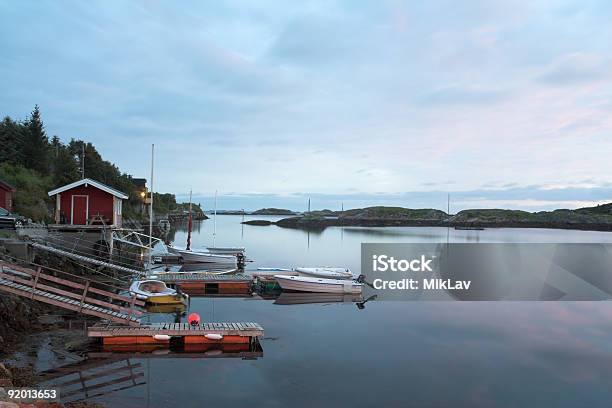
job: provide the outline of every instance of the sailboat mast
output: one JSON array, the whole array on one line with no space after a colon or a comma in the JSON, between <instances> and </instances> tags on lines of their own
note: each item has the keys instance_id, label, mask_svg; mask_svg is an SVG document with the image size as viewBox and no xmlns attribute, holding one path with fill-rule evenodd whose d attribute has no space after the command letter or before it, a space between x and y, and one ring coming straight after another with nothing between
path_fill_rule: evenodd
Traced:
<instances>
[{"instance_id":1,"label":"sailboat mast","mask_svg":"<svg viewBox=\"0 0 612 408\"><path fill-rule=\"evenodd\" d=\"M213 222L214 226L213 233L213 247L217 246L216 245L216 226L217 206L217 190L215 190L214 210L214 218Z\"/></svg>"},{"instance_id":2,"label":"sailboat mast","mask_svg":"<svg viewBox=\"0 0 612 408\"><path fill-rule=\"evenodd\" d=\"M190 246L191 246L192 223L192 190L190 190L189 207L188 229L187 242L186 248L187 250L191 250Z\"/></svg>"},{"instance_id":3,"label":"sailboat mast","mask_svg":"<svg viewBox=\"0 0 612 408\"><path fill-rule=\"evenodd\" d=\"M150 197L149 220L149 244L148 263L148 267L151 268L152 262L152 243L153 239L152 235L153 225L153 202L154 180L154 144L152 144L151 153L151 180Z\"/></svg>"}]
</instances>

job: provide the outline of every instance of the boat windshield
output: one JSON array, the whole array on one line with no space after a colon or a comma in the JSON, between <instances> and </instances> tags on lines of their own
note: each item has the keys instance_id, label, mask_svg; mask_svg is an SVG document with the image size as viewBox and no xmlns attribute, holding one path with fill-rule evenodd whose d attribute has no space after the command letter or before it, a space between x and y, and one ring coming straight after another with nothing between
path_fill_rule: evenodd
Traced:
<instances>
[{"instance_id":1,"label":"boat windshield","mask_svg":"<svg viewBox=\"0 0 612 408\"><path fill-rule=\"evenodd\" d=\"M162 282L145 282L140 285L140 289L147 292L154 293L159 293L163 292L167 289L164 283Z\"/></svg>"}]
</instances>

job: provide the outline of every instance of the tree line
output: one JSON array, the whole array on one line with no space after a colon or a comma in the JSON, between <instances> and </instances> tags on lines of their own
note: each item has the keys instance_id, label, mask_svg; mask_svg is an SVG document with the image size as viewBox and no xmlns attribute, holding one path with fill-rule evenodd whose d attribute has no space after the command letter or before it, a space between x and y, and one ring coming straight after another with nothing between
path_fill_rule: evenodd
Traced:
<instances>
[{"instance_id":1,"label":"tree line","mask_svg":"<svg viewBox=\"0 0 612 408\"><path fill-rule=\"evenodd\" d=\"M30 115L25 120L19 121L6 116L0 123L0 178L17 188L13 201L15 211L36 221L50 221L52 204L47 192L53 189L81 179L83 168L83 151L85 156L84 165L84 176L101 182L127 194L129 198L124 207L124 217L138 219L142 217L136 210L142 198L138 194L132 181L132 176L123 172L110 161L104 160L93 144L79 139L72 139L67 143L63 143L57 135L48 138L39 108L36 104ZM163 213L178 207L174 194L164 194L159 206L154 202L154 212Z\"/></svg>"}]
</instances>

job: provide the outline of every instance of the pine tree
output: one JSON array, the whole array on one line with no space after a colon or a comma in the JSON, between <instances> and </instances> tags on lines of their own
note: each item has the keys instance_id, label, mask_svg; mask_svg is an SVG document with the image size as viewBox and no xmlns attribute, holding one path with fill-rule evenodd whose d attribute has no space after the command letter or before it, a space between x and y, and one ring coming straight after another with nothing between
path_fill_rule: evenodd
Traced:
<instances>
[{"instance_id":1,"label":"pine tree","mask_svg":"<svg viewBox=\"0 0 612 408\"><path fill-rule=\"evenodd\" d=\"M23 163L25 167L33 169L37 171L41 174L46 174L49 170L48 163L49 143L45 132L38 105L35 105L30 117L24 124L26 129L22 142L21 150L23 154Z\"/></svg>"},{"instance_id":2,"label":"pine tree","mask_svg":"<svg viewBox=\"0 0 612 408\"><path fill-rule=\"evenodd\" d=\"M21 143L20 139L23 133L22 125L17 123L7 116L0 123L0 146L3 146L0 150L0 162L15 164L19 163L21 159L20 148Z\"/></svg>"}]
</instances>

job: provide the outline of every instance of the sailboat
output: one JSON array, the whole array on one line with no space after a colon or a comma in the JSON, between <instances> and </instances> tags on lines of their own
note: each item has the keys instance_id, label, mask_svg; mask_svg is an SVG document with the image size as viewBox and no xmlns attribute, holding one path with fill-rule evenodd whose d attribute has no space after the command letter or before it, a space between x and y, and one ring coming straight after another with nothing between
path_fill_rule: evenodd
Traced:
<instances>
[{"instance_id":1,"label":"sailboat","mask_svg":"<svg viewBox=\"0 0 612 408\"><path fill-rule=\"evenodd\" d=\"M222 254L233 255L235 256L239 254L244 254L246 249L244 248L246 247L220 247L208 246L210 247L206 247L209 252L216 254Z\"/></svg>"},{"instance_id":2,"label":"sailboat","mask_svg":"<svg viewBox=\"0 0 612 408\"><path fill-rule=\"evenodd\" d=\"M245 251L245 247L237 247L232 246L222 247L216 247L216 227L217 205L217 189L215 192L214 209L213 226L213 246L207 246L206 248L210 253L217 254L225 255L242 256L244 259Z\"/></svg>"},{"instance_id":3,"label":"sailboat","mask_svg":"<svg viewBox=\"0 0 612 408\"><path fill-rule=\"evenodd\" d=\"M192 193L190 190L189 214L188 225L187 248L181 248L173 246L168 247L169 252L177 254L181 256L184 263L211 263L236 267L237 265L237 258L235 255L212 253L214 252L195 251L191 250L192 217Z\"/></svg>"}]
</instances>

